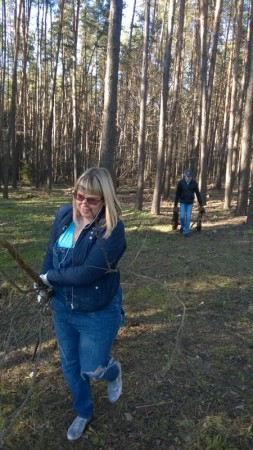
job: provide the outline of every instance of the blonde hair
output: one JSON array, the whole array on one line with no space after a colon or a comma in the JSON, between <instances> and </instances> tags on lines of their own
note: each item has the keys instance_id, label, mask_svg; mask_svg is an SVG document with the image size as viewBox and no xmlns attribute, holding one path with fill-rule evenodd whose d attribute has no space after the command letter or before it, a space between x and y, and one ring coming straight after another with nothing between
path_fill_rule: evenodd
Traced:
<instances>
[{"instance_id":1,"label":"blonde hair","mask_svg":"<svg viewBox=\"0 0 253 450\"><path fill-rule=\"evenodd\" d=\"M84 192L98 196L100 196L103 200L105 208L105 225L106 229L105 233L103 237L108 238L117 224L118 220L122 213L121 207L117 199L115 191L113 182L110 174L106 168L100 167L92 167L85 171L79 178L76 183L74 187L74 193L76 193L80 190ZM73 220L76 222L80 216L80 213L76 205L75 199L73 197Z\"/></svg>"}]
</instances>

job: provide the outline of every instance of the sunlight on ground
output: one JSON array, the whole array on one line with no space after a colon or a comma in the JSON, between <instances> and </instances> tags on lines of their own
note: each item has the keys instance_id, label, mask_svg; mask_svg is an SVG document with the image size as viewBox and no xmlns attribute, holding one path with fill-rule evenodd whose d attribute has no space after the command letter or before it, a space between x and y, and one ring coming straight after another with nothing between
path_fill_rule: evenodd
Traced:
<instances>
[{"instance_id":1,"label":"sunlight on ground","mask_svg":"<svg viewBox=\"0 0 253 450\"><path fill-rule=\"evenodd\" d=\"M127 328L127 329L120 331L119 335L120 334L122 334L129 339L130 338L143 334L145 335L148 333L153 334L155 331L160 332L164 332L169 330L172 326L171 322L168 320L158 324L156 323L149 324L145 323L146 324L141 323L138 325L131 326L131 322L130 324Z\"/></svg>"},{"instance_id":2,"label":"sunlight on ground","mask_svg":"<svg viewBox=\"0 0 253 450\"><path fill-rule=\"evenodd\" d=\"M240 224L244 224L246 221L246 217L242 216L239 220L238 217L237 217L224 220L219 220L217 217L217 221L204 221L203 219L202 226L202 232L206 230L210 229L215 233L218 229L223 227L227 225L228 226L236 226ZM179 226L177 230L172 230L172 226L169 222L166 224L158 224L147 226L149 225L133 226L127 226L127 231L133 231L142 230L143 232L143 228L149 228L155 231L161 232L162 233L166 233L171 232L175 234L179 231Z\"/></svg>"}]
</instances>

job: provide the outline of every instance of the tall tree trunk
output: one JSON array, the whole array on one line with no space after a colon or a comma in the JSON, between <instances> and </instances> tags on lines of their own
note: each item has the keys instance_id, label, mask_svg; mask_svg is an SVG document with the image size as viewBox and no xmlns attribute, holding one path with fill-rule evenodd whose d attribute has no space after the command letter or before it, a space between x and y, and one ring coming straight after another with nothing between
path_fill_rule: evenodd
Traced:
<instances>
[{"instance_id":1,"label":"tall tree trunk","mask_svg":"<svg viewBox=\"0 0 253 450\"><path fill-rule=\"evenodd\" d=\"M22 154L19 155L19 159L18 163L24 161L28 162L29 156L29 149L30 151L29 140L31 143L31 139L29 137L29 115L28 111L29 107L28 96L27 70L28 50L29 29L31 10L31 0L29 1L23 3L22 14L22 30L23 46L22 77L22 87L21 100L23 116L23 143ZM20 169L19 165L17 169Z\"/></svg>"},{"instance_id":2,"label":"tall tree trunk","mask_svg":"<svg viewBox=\"0 0 253 450\"><path fill-rule=\"evenodd\" d=\"M241 35L242 23L243 4L243 0L237 0L236 7L237 15L236 13L235 36L235 41L233 53L232 76L232 88L231 97L230 114L229 121L228 144L227 156L226 171L225 188L224 205L224 209L229 209L231 204L231 200L233 187L233 181L234 177L232 173L232 167L234 148L235 124L237 101L238 70Z\"/></svg>"},{"instance_id":3,"label":"tall tree trunk","mask_svg":"<svg viewBox=\"0 0 253 450\"><path fill-rule=\"evenodd\" d=\"M50 99L49 118L47 128L47 149L46 147L47 155L47 187L50 193L52 186L52 137L54 116L54 112L56 89L56 84L58 63L60 47L62 36L62 31L64 14L64 10L65 0L62 0L60 4L60 12L59 25L57 39L56 50L54 62L52 84L52 90Z\"/></svg>"},{"instance_id":4,"label":"tall tree trunk","mask_svg":"<svg viewBox=\"0 0 253 450\"><path fill-rule=\"evenodd\" d=\"M123 108L123 113L121 113L122 120L121 121L121 129L119 141L119 147L120 153L119 164L117 164L116 176L118 179L123 171L124 171L123 160L127 158L127 153L125 149L131 150L127 144L129 133L129 120L128 116L129 110L132 111L129 107L131 94L131 90L130 75L132 68L131 69L132 48L132 44L134 24L134 20L136 8L136 0L134 0L133 5L131 21L130 26L130 31L128 41L128 45L125 56L126 60L124 65L125 71L124 69L125 78L123 74L124 94L123 100L121 100Z\"/></svg>"},{"instance_id":5,"label":"tall tree trunk","mask_svg":"<svg viewBox=\"0 0 253 450\"><path fill-rule=\"evenodd\" d=\"M175 145L176 137L178 134L178 130L177 123L180 123L180 93L182 81L183 49L184 35L185 7L185 0L180 0L179 11L178 28L176 40L175 65L176 66L174 78L172 91L170 95L171 99L171 104L169 118L168 122L169 122L168 144L165 181L164 190L164 199L168 199L170 193L171 171L171 165L173 150Z\"/></svg>"},{"instance_id":6,"label":"tall tree trunk","mask_svg":"<svg viewBox=\"0 0 253 450\"><path fill-rule=\"evenodd\" d=\"M241 148L240 171L238 195L237 210L237 215L247 215L249 192L250 168L250 162L252 154L252 144L253 122L253 100L252 102L253 94L253 8L251 3L249 26L250 31L249 35L248 56L248 71L247 84L244 113Z\"/></svg>"},{"instance_id":7,"label":"tall tree trunk","mask_svg":"<svg viewBox=\"0 0 253 450\"><path fill-rule=\"evenodd\" d=\"M224 86L226 86L223 119L222 126L220 134L220 138L217 146L218 152L218 163L216 179L216 188L220 190L222 187L222 183L224 180L225 175L226 155L226 148L227 140L229 125L229 107L231 100L231 88L230 88L232 73L232 60L230 57L227 73L224 69L224 74L220 80L220 86L219 90L220 96L224 95ZM228 27L227 25L226 41L224 54L222 67L225 66L229 44L228 43L228 37L230 33L230 20Z\"/></svg>"},{"instance_id":8,"label":"tall tree trunk","mask_svg":"<svg viewBox=\"0 0 253 450\"><path fill-rule=\"evenodd\" d=\"M119 64L120 40L123 2L123 0L111 0L110 3L109 28L108 33L107 56L105 83L104 105L102 137L101 142L101 151L100 166L107 167L115 182L115 166L114 162L116 147L116 125L117 103L118 70Z\"/></svg>"},{"instance_id":9,"label":"tall tree trunk","mask_svg":"<svg viewBox=\"0 0 253 450\"><path fill-rule=\"evenodd\" d=\"M6 60L7 44L6 46L7 41L6 20L6 5L5 0L2 0L2 8L1 15L2 19L1 36L1 45L2 55L0 59L2 68L0 80L1 85L0 90L0 162L1 160L0 167L0 190L1 190L4 172L4 169L2 165L4 155L7 150L6 136L4 124L5 99L4 92L5 92L6 70ZM8 195L8 185L7 187L7 197Z\"/></svg>"},{"instance_id":10,"label":"tall tree trunk","mask_svg":"<svg viewBox=\"0 0 253 450\"><path fill-rule=\"evenodd\" d=\"M156 172L154 192L152 202L151 210L151 214L160 214L160 206L162 187L162 183L164 167L165 138L165 133L167 122L167 109L169 86L169 82L171 62L171 52L174 20L175 0L170 0L169 10L168 23L166 35L165 50L163 66L163 74L160 107L159 132L158 139L157 167Z\"/></svg>"},{"instance_id":11,"label":"tall tree trunk","mask_svg":"<svg viewBox=\"0 0 253 450\"><path fill-rule=\"evenodd\" d=\"M43 37L44 23L47 24L46 18L47 16L48 3L42 0L42 4L37 8L36 27L36 44L35 42L36 54L35 58L36 60L35 87L35 97L34 114L32 123L33 137L34 155L35 179L36 187L39 188L43 181L45 163L44 165L43 147L44 137L46 108L45 107L45 99L46 93L44 90L44 96L42 87L43 81L42 60L46 59L46 55L43 55L43 47L45 51L46 45L42 45ZM38 0L39 4L40 0Z\"/></svg>"},{"instance_id":12,"label":"tall tree trunk","mask_svg":"<svg viewBox=\"0 0 253 450\"><path fill-rule=\"evenodd\" d=\"M200 0L200 38L201 60L200 66L201 74L200 87L201 109L200 136L200 171L199 184L202 196L203 203L206 204L207 177L207 161L208 157L207 144L207 26L208 4L207 0Z\"/></svg>"},{"instance_id":13,"label":"tall tree trunk","mask_svg":"<svg viewBox=\"0 0 253 450\"><path fill-rule=\"evenodd\" d=\"M215 14L213 30L213 43L211 52L210 63L210 67L208 81L208 112L207 117L209 117L210 110L211 106L212 95L213 89L214 76L216 64L217 52L219 33L221 14L222 7L223 3L223 0L216 0L215 9Z\"/></svg>"},{"instance_id":14,"label":"tall tree trunk","mask_svg":"<svg viewBox=\"0 0 253 450\"><path fill-rule=\"evenodd\" d=\"M140 100L140 111L139 130L138 153L138 166L137 185L136 208L141 211L143 204L144 177L145 161L146 152L145 147L146 125L146 109L147 93L148 85L147 81L148 59L149 28L150 18L150 0L147 0L145 4L145 16L144 35L143 46L142 69L141 85Z\"/></svg>"},{"instance_id":15,"label":"tall tree trunk","mask_svg":"<svg viewBox=\"0 0 253 450\"><path fill-rule=\"evenodd\" d=\"M188 126L186 139L186 155L182 151L175 156L175 161L177 164L177 169L174 174L182 173L186 166L186 161L195 161L195 167L198 167L199 153L199 148L200 112L199 97L200 63L200 58L199 54L200 42L199 21L197 21L196 26L192 28L190 70L192 75L191 90L190 103L188 107L189 109L189 117L187 121ZM174 178L174 184L175 182L175 176Z\"/></svg>"},{"instance_id":16,"label":"tall tree trunk","mask_svg":"<svg viewBox=\"0 0 253 450\"><path fill-rule=\"evenodd\" d=\"M211 34L211 47L210 52L211 54L210 59L208 76L207 99L207 138L208 142L207 146L208 158L208 176L213 182L214 176L214 150L216 138L219 131L220 113L220 106L222 102L222 98L221 98L216 95L213 96L214 82L214 78L216 67L216 63L218 52L218 44L221 15L223 0L217 0L215 3L215 7L213 29L210 34Z\"/></svg>"},{"instance_id":17,"label":"tall tree trunk","mask_svg":"<svg viewBox=\"0 0 253 450\"><path fill-rule=\"evenodd\" d=\"M78 34L79 18L80 4L80 0L75 1L73 0L73 11L74 15L73 20L73 56L72 79L72 104L73 124L72 137L73 159L73 164L74 184L76 181L78 176L77 161L78 150L77 139L78 132L77 119L77 95L76 91L77 91L76 87L77 81L76 82L77 74L77 46Z\"/></svg>"},{"instance_id":18,"label":"tall tree trunk","mask_svg":"<svg viewBox=\"0 0 253 450\"><path fill-rule=\"evenodd\" d=\"M8 140L6 148L4 166L4 187L3 194L4 198L8 198L9 171L10 161L10 157L12 157L12 173L13 185L15 188L17 184L16 173L16 117L17 95L17 70L19 50L20 32L20 24L22 4L22 0L20 0L15 3L14 24L14 49L13 72L11 86L11 96L10 107L8 117L8 129L7 140Z\"/></svg>"}]
</instances>

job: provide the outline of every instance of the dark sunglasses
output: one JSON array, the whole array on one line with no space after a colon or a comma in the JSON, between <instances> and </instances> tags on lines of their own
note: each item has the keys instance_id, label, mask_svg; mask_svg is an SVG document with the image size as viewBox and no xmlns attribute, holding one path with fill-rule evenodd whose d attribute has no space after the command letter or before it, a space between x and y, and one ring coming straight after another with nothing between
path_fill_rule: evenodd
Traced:
<instances>
[{"instance_id":1,"label":"dark sunglasses","mask_svg":"<svg viewBox=\"0 0 253 450\"><path fill-rule=\"evenodd\" d=\"M95 206L99 204L99 203L102 199L101 198L99 199L92 197L87 197L78 193L74 193L73 195L75 199L82 202L82 201L86 200L89 205L91 205Z\"/></svg>"}]
</instances>

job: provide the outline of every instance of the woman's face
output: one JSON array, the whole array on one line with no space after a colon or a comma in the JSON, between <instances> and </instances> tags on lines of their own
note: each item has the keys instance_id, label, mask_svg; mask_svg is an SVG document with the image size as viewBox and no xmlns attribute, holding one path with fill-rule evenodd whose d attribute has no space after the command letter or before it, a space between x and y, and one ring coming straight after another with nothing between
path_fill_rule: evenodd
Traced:
<instances>
[{"instance_id":1,"label":"woman's face","mask_svg":"<svg viewBox=\"0 0 253 450\"><path fill-rule=\"evenodd\" d=\"M103 199L100 197L93 194L88 193L90 192L85 192L80 189L78 189L76 194L74 194L74 196L76 203L77 208L83 218L89 222L90 222L94 219L101 208L103 204Z\"/></svg>"}]
</instances>

